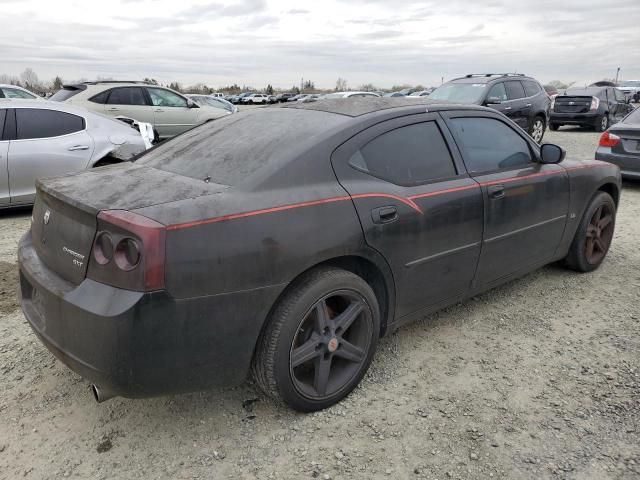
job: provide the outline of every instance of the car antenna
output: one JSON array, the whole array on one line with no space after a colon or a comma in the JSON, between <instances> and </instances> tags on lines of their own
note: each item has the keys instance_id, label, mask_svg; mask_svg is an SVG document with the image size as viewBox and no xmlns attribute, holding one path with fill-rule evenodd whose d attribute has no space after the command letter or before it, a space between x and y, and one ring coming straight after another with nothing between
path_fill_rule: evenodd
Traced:
<instances>
[{"instance_id":1,"label":"car antenna","mask_svg":"<svg viewBox=\"0 0 640 480\"><path fill-rule=\"evenodd\" d=\"M212 178L208 175L204 178L204 182L206 183L210 183L211 179Z\"/></svg>"}]
</instances>

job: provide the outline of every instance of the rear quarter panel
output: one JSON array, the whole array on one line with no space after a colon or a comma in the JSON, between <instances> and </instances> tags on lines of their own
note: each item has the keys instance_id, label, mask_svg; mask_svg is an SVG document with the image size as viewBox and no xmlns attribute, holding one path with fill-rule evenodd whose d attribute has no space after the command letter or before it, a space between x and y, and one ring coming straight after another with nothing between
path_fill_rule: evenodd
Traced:
<instances>
[{"instance_id":1,"label":"rear quarter panel","mask_svg":"<svg viewBox=\"0 0 640 480\"><path fill-rule=\"evenodd\" d=\"M621 189L621 178L619 168L614 165L596 160L586 161L565 160L560 164L568 171L570 183L570 198L569 215L562 241L556 252L556 258L560 259L565 257L572 242L579 224L589 204L597 191L607 185L614 185L618 193L618 198L613 200L619 201L619 196Z\"/></svg>"}]
</instances>

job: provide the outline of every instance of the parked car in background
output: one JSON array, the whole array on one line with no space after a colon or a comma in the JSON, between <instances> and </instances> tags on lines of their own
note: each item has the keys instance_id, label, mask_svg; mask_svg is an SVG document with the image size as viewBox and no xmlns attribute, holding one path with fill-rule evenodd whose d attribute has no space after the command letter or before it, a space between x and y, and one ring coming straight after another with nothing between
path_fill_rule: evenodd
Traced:
<instances>
[{"instance_id":1,"label":"parked car in background","mask_svg":"<svg viewBox=\"0 0 640 480\"><path fill-rule=\"evenodd\" d=\"M277 100L276 95L268 95L267 103L272 104L278 103Z\"/></svg>"},{"instance_id":2,"label":"parked car in background","mask_svg":"<svg viewBox=\"0 0 640 480\"><path fill-rule=\"evenodd\" d=\"M42 100L42 97L28 90L21 87L15 85L5 84L0 84L0 98L19 99Z\"/></svg>"},{"instance_id":3,"label":"parked car in background","mask_svg":"<svg viewBox=\"0 0 640 480\"><path fill-rule=\"evenodd\" d=\"M630 99L634 102L640 102L640 80L628 80L622 82L617 88L622 91L625 96Z\"/></svg>"},{"instance_id":4,"label":"parked car in background","mask_svg":"<svg viewBox=\"0 0 640 480\"><path fill-rule=\"evenodd\" d=\"M197 94L187 94L186 97L192 100L201 106L208 106L223 109L229 113L236 113L238 110L236 106L227 101L222 98L218 97L213 97L209 95Z\"/></svg>"},{"instance_id":5,"label":"parked car in background","mask_svg":"<svg viewBox=\"0 0 640 480\"><path fill-rule=\"evenodd\" d=\"M88 82L72 85L66 85L52 96L50 100L64 102L83 107L110 116L125 116L143 122L151 123L157 131L160 139L170 138L198 125L225 116L226 112L219 108L199 105L185 96L168 88L141 82L101 81L103 82Z\"/></svg>"},{"instance_id":6,"label":"parked car in background","mask_svg":"<svg viewBox=\"0 0 640 480\"><path fill-rule=\"evenodd\" d=\"M384 94L384 97L391 97L389 98L398 97L403 97L407 96L406 94L398 91L399 92L389 92Z\"/></svg>"},{"instance_id":7,"label":"parked car in background","mask_svg":"<svg viewBox=\"0 0 640 480\"><path fill-rule=\"evenodd\" d=\"M372 92L358 91L349 91L345 92L339 92L331 93L324 95L325 100L326 99L349 98L360 97L379 98L378 94Z\"/></svg>"},{"instance_id":8,"label":"parked car in background","mask_svg":"<svg viewBox=\"0 0 640 480\"><path fill-rule=\"evenodd\" d=\"M550 99L546 92L539 82L532 78L522 74L500 73L489 73L487 74L469 74L464 77L452 80L435 89L428 97L434 100L442 100L459 103L473 104L485 106L495 109L510 118L523 129L528 132L535 141L540 143L545 133L548 122Z\"/></svg>"},{"instance_id":9,"label":"parked car in background","mask_svg":"<svg viewBox=\"0 0 640 480\"><path fill-rule=\"evenodd\" d=\"M159 146L131 165L40 181L31 227L18 247L22 310L36 335L62 362L92 382L99 402L116 395L138 397L190 391L243 382L250 371L266 394L300 411L317 411L339 402L359 384L372 361L379 338L430 313L521 276L548 263L564 260L575 271L590 272L602 265L613 237L620 186L619 168L606 162L565 160L562 148L547 143L541 147L515 124L490 108L438 104L424 100L351 98L259 109L204 125Z\"/></svg>"},{"instance_id":10,"label":"parked car in background","mask_svg":"<svg viewBox=\"0 0 640 480\"><path fill-rule=\"evenodd\" d=\"M297 94L291 93L283 93L276 95L276 101L280 103L283 103L288 101L288 99L296 95Z\"/></svg>"},{"instance_id":11,"label":"parked car in background","mask_svg":"<svg viewBox=\"0 0 640 480\"><path fill-rule=\"evenodd\" d=\"M287 99L287 102L295 102L304 98L310 95L311 94L297 94Z\"/></svg>"},{"instance_id":12,"label":"parked car in background","mask_svg":"<svg viewBox=\"0 0 640 480\"><path fill-rule=\"evenodd\" d=\"M269 95L265 94L253 93L247 96L246 96L241 99L241 102L245 104L264 104L268 103L269 99Z\"/></svg>"},{"instance_id":13,"label":"parked car in background","mask_svg":"<svg viewBox=\"0 0 640 480\"><path fill-rule=\"evenodd\" d=\"M240 104L244 103L244 99L249 96L253 94L253 92L244 92L232 97L230 100L232 103L237 105Z\"/></svg>"},{"instance_id":14,"label":"parked car in background","mask_svg":"<svg viewBox=\"0 0 640 480\"><path fill-rule=\"evenodd\" d=\"M140 132L124 123L92 112L85 109L57 102L21 100L0 100L0 208L32 204L35 196L35 181L39 178L61 175L97 166L126 161L147 149Z\"/></svg>"},{"instance_id":15,"label":"parked car in background","mask_svg":"<svg viewBox=\"0 0 640 480\"><path fill-rule=\"evenodd\" d=\"M589 87L574 87L567 89L565 93L557 96L552 100L549 126L551 130L556 130L564 125L574 125L591 127L600 132L606 131L609 126L622 120L633 108L620 89L609 86L591 86Z\"/></svg>"},{"instance_id":16,"label":"parked car in background","mask_svg":"<svg viewBox=\"0 0 640 480\"><path fill-rule=\"evenodd\" d=\"M435 89L426 89L428 90L423 90L414 92L407 96L408 98L421 97L425 97L431 94Z\"/></svg>"},{"instance_id":17,"label":"parked car in background","mask_svg":"<svg viewBox=\"0 0 640 480\"><path fill-rule=\"evenodd\" d=\"M601 135L598 148L596 149L595 159L609 162L619 166L623 177L640 180L640 108L634 110L618 123L611 127Z\"/></svg>"},{"instance_id":18,"label":"parked car in background","mask_svg":"<svg viewBox=\"0 0 640 480\"><path fill-rule=\"evenodd\" d=\"M544 85L543 87L546 92L549 96L551 98L553 98L559 94L559 92L556 87L555 87L551 85Z\"/></svg>"},{"instance_id":19,"label":"parked car in background","mask_svg":"<svg viewBox=\"0 0 640 480\"><path fill-rule=\"evenodd\" d=\"M224 96L224 94L222 93L211 93L208 95L216 98L223 98Z\"/></svg>"},{"instance_id":20,"label":"parked car in background","mask_svg":"<svg viewBox=\"0 0 640 480\"><path fill-rule=\"evenodd\" d=\"M314 102L326 97L326 95L318 94L310 94L298 100L299 102L304 103Z\"/></svg>"}]
</instances>

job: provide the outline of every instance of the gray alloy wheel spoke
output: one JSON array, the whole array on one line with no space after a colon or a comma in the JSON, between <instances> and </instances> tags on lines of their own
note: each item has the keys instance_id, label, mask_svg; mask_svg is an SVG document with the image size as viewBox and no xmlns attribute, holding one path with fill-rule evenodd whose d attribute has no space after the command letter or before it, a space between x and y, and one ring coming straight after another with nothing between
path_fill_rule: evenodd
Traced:
<instances>
[{"instance_id":1,"label":"gray alloy wheel spoke","mask_svg":"<svg viewBox=\"0 0 640 480\"><path fill-rule=\"evenodd\" d=\"M601 239L599 238L595 238L594 241L594 245L597 249L599 252L603 253L605 252L605 248Z\"/></svg>"},{"instance_id":2,"label":"gray alloy wheel spoke","mask_svg":"<svg viewBox=\"0 0 640 480\"><path fill-rule=\"evenodd\" d=\"M594 214L592 223L593 225L597 225L602 216L603 205L602 207L602 205L598 207L598 208Z\"/></svg>"},{"instance_id":3,"label":"gray alloy wheel spoke","mask_svg":"<svg viewBox=\"0 0 640 480\"><path fill-rule=\"evenodd\" d=\"M340 342L339 346L334 355L349 361L359 363L363 361L365 356L365 351L362 349L343 339Z\"/></svg>"},{"instance_id":4,"label":"gray alloy wheel spoke","mask_svg":"<svg viewBox=\"0 0 640 480\"><path fill-rule=\"evenodd\" d=\"M588 238L586 244L586 252L585 252L587 259L589 259L590 260L593 256L595 243L595 239L593 238Z\"/></svg>"},{"instance_id":5,"label":"gray alloy wheel spoke","mask_svg":"<svg viewBox=\"0 0 640 480\"><path fill-rule=\"evenodd\" d=\"M602 230L603 229L611 223L613 219L613 217L611 214L607 214L600 219L598 223L598 227Z\"/></svg>"},{"instance_id":6,"label":"gray alloy wheel spoke","mask_svg":"<svg viewBox=\"0 0 640 480\"><path fill-rule=\"evenodd\" d=\"M321 300L316 306L315 312L316 314L316 329L318 333L322 334L325 329L329 327L332 321L329 313L328 306L326 300Z\"/></svg>"},{"instance_id":7,"label":"gray alloy wheel spoke","mask_svg":"<svg viewBox=\"0 0 640 480\"><path fill-rule=\"evenodd\" d=\"M597 231L596 227L590 224L589 224L587 228L587 238L592 238L597 236Z\"/></svg>"},{"instance_id":8,"label":"gray alloy wheel spoke","mask_svg":"<svg viewBox=\"0 0 640 480\"><path fill-rule=\"evenodd\" d=\"M308 340L302 345L294 349L291 354L291 364L292 368L297 367L313 359L321 354L321 350L318 349L319 343L318 336L314 333L309 340Z\"/></svg>"},{"instance_id":9,"label":"gray alloy wheel spoke","mask_svg":"<svg viewBox=\"0 0 640 480\"><path fill-rule=\"evenodd\" d=\"M317 358L315 362L314 381L314 388L318 395L325 395L329 381L331 369L331 365L332 357L327 355L327 357L323 356Z\"/></svg>"},{"instance_id":10,"label":"gray alloy wheel spoke","mask_svg":"<svg viewBox=\"0 0 640 480\"><path fill-rule=\"evenodd\" d=\"M363 311L364 310L362 302L358 301L353 301L339 316L334 319L335 325L336 330L340 328L340 334L344 334Z\"/></svg>"}]
</instances>

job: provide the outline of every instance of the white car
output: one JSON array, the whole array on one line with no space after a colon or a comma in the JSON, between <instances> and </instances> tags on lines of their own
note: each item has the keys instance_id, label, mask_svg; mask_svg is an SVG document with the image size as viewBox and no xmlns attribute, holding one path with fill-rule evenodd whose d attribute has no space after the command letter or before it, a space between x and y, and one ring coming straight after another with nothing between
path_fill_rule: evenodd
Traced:
<instances>
[{"instance_id":1,"label":"white car","mask_svg":"<svg viewBox=\"0 0 640 480\"><path fill-rule=\"evenodd\" d=\"M330 93L323 97L325 99L346 98L359 97L379 97L381 96L373 92L355 91L350 91L348 92L342 92Z\"/></svg>"},{"instance_id":2,"label":"white car","mask_svg":"<svg viewBox=\"0 0 640 480\"><path fill-rule=\"evenodd\" d=\"M243 98L242 99L242 103L259 104L264 104L268 103L269 97L269 95L265 94L252 94Z\"/></svg>"},{"instance_id":3,"label":"white car","mask_svg":"<svg viewBox=\"0 0 640 480\"><path fill-rule=\"evenodd\" d=\"M629 80L621 82L620 86L616 87L619 90L623 92L626 97L632 101L636 102L640 102L640 80Z\"/></svg>"},{"instance_id":4,"label":"white car","mask_svg":"<svg viewBox=\"0 0 640 480\"><path fill-rule=\"evenodd\" d=\"M83 107L113 117L125 116L143 122L152 124L161 139L170 138L198 125L226 116L227 112L222 109L208 106L201 106L183 95L168 88L143 82L101 81L99 82L88 82L72 85L66 85L52 96L50 100L68 103Z\"/></svg>"},{"instance_id":5,"label":"white car","mask_svg":"<svg viewBox=\"0 0 640 480\"><path fill-rule=\"evenodd\" d=\"M32 204L35 196L35 181L39 178L57 176L98 166L126 161L149 148L139 131L123 122L93 113L85 109L58 102L4 99L0 101L0 208Z\"/></svg>"},{"instance_id":6,"label":"white car","mask_svg":"<svg viewBox=\"0 0 640 480\"><path fill-rule=\"evenodd\" d=\"M0 84L0 98L17 99L42 100L42 97L21 87L14 85L4 84Z\"/></svg>"}]
</instances>

